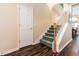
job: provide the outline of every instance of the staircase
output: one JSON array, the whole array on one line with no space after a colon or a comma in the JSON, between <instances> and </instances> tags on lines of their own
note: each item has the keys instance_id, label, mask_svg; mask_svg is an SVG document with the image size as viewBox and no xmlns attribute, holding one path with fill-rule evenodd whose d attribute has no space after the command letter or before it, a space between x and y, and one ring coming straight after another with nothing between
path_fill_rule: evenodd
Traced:
<instances>
[{"instance_id":1,"label":"staircase","mask_svg":"<svg viewBox=\"0 0 79 59\"><path fill-rule=\"evenodd\" d=\"M52 24L49 29L48 31L47 29L47 31L40 41L40 43L41 43L51 48L52 48L52 44L54 40L54 26ZM60 30L60 25L57 25L56 29L55 30L55 31L57 35L59 28Z\"/></svg>"}]
</instances>

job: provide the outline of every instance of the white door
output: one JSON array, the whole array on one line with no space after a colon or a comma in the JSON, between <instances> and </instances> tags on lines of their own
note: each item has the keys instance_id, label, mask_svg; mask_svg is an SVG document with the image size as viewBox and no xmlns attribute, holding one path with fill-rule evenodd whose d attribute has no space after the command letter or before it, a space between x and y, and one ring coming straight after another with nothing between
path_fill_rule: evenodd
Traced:
<instances>
[{"instance_id":1,"label":"white door","mask_svg":"<svg viewBox=\"0 0 79 59\"><path fill-rule=\"evenodd\" d=\"M33 18L32 20L33 16L32 18L33 9L22 5L20 5L20 10L19 8L20 12L20 48L30 45L33 43L33 32L32 28L33 22L32 24Z\"/></svg>"}]
</instances>

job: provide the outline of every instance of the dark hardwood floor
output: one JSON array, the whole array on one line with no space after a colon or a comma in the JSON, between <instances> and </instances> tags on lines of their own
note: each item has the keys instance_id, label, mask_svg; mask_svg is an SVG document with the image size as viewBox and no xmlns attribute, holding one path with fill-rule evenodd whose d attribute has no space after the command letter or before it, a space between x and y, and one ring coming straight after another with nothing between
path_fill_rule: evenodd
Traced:
<instances>
[{"instance_id":1,"label":"dark hardwood floor","mask_svg":"<svg viewBox=\"0 0 79 59\"><path fill-rule=\"evenodd\" d=\"M44 45L40 44L35 44L37 45L32 45L22 48L19 50L6 55L4 56L53 56L53 54L52 49ZM64 48L62 52L60 52L59 56L79 56L79 36L78 36L73 40L72 41L66 48Z\"/></svg>"},{"instance_id":2,"label":"dark hardwood floor","mask_svg":"<svg viewBox=\"0 0 79 59\"><path fill-rule=\"evenodd\" d=\"M40 44L32 45L28 46L20 49L20 50L14 52L6 55L4 56L50 56L48 55L52 56L53 54L52 49L46 46L39 43Z\"/></svg>"},{"instance_id":3,"label":"dark hardwood floor","mask_svg":"<svg viewBox=\"0 0 79 59\"><path fill-rule=\"evenodd\" d=\"M67 56L79 56L79 36L75 37L77 38L73 38L75 39L65 48L63 50L60 54L60 55Z\"/></svg>"}]
</instances>

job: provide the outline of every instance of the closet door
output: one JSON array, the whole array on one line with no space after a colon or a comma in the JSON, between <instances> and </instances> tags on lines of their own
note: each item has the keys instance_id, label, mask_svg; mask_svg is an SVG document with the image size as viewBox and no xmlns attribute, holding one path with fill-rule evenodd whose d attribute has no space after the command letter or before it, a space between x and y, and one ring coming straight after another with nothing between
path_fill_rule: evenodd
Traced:
<instances>
[{"instance_id":1,"label":"closet door","mask_svg":"<svg viewBox=\"0 0 79 59\"><path fill-rule=\"evenodd\" d=\"M23 47L30 45L33 43L33 28L32 30L33 22L33 18L32 20L33 16L32 18L33 10L33 8L28 7L21 5L20 6L20 48Z\"/></svg>"}]
</instances>

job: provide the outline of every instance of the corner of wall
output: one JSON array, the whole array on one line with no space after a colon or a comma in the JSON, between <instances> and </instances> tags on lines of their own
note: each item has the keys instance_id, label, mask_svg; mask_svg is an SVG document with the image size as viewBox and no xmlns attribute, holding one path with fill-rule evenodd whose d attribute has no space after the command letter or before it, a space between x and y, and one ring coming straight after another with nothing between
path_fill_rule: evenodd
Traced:
<instances>
[{"instance_id":1,"label":"corner of wall","mask_svg":"<svg viewBox=\"0 0 79 59\"><path fill-rule=\"evenodd\" d=\"M20 49L17 47L16 48L10 49L6 51L1 52L0 55L4 55L18 50Z\"/></svg>"}]
</instances>

